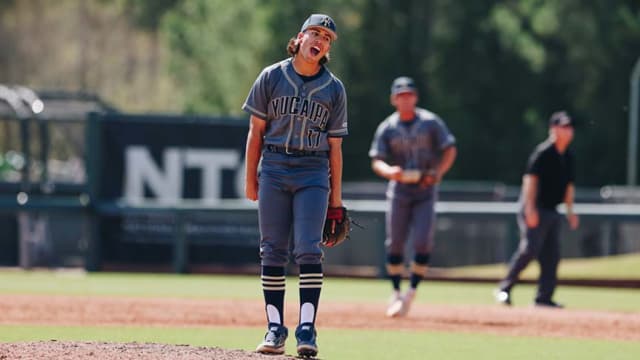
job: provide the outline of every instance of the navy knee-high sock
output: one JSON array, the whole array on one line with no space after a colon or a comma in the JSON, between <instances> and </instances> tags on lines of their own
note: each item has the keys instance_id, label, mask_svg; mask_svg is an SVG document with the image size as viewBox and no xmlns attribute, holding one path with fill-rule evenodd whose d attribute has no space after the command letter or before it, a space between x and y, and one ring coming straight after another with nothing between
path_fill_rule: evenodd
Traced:
<instances>
[{"instance_id":1,"label":"navy knee-high sock","mask_svg":"<svg viewBox=\"0 0 640 360\"><path fill-rule=\"evenodd\" d=\"M284 308L285 286L285 266L267 266L263 265L261 277L267 320L269 324L277 324L284 325Z\"/></svg>"},{"instance_id":2,"label":"navy knee-high sock","mask_svg":"<svg viewBox=\"0 0 640 360\"><path fill-rule=\"evenodd\" d=\"M299 323L315 323L321 290L323 282L322 264L302 264L300 267L299 293L300 297L300 314Z\"/></svg>"},{"instance_id":3,"label":"navy knee-high sock","mask_svg":"<svg viewBox=\"0 0 640 360\"><path fill-rule=\"evenodd\" d=\"M402 277L404 271L403 256L401 255L397 255L389 254L387 257L387 262L386 267L388 275L392 283L393 289L398 292L400 291L400 285Z\"/></svg>"},{"instance_id":4,"label":"navy knee-high sock","mask_svg":"<svg viewBox=\"0 0 640 360\"><path fill-rule=\"evenodd\" d=\"M421 280L425 277L428 269L429 260L430 258L430 254L417 254L415 255L413 263L411 264L411 268L410 285L412 289L416 289Z\"/></svg>"}]
</instances>

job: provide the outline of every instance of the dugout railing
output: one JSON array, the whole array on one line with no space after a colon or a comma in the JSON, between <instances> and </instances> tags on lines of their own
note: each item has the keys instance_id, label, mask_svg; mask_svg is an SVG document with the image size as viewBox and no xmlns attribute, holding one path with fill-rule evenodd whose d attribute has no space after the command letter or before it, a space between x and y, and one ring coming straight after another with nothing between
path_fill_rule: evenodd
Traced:
<instances>
[{"instance_id":1,"label":"dugout railing","mask_svg":"<svg viewBox=\"0 0 640 360\"><path fill-rule=\"evenodd\" d=\"M258 242L257 213L255 204L237 200L227 200L214 203L209 202L189 201L169 206L155 202L90 204L87 197L49 197L36 195L23 197L0 196L0 213L20 216L30 214L32 234L35 220L47 222L49 235L43 238L35 236L12 251L23 254L48 248L51 253L49 259L51 266L84 266L88 271L114 270L158 271L182 273L219 272L234 273L255 272L258 262ZM514 216L518 204L508 202L439 202L437 206L438 220L433 261L434 268L506 262L515 248L518 236ZM640 252L640 243L636 235L640 227L640 204L594 204L580 203L575 205L582 222L580 230L573 232L563 228L563 258L604 256ZM328 273L336 275L374 277L384 275L384 212L386 205L384 201L346 200L354 218L365 229L355 228L349 241L336 248L325 250ZM119 222L118 232L125 230L132 231L128 240L118 245L116 251L109 249L110 238L102 221L129 216L140 216L164 220L164 227L154 234L155 240L145 244L148 228L127 229ZM137 251L157 252L157 247L163 247L166 258L138 256ZM61 254L73 254L73 262L54 261ZM65 249L69 237L75 238L73 249ZM118 251L127 252L129 256L121 257ZM136 230L141 237L135 240ZM139 225L139 218L132 223Z\"/></svg>"},{"instance_id":2,"label":"dugout railing","mask_svg":"<svg viewBox=\"0 0 640 360\"><path fill-rule=\"evenodd\" d=\"M104 245L111 240L104 228L95 232L108 238L97 237L91 247L87 266L90 270L109 269L145 269L140 263L128 263L119 259L118 251L134 252L159 246L165 248L164 256L159 262L147 257L147 268L181 273L214 271L231 272L255 271L258 263L258 243L257 212L255 204L240 200L224 200L213 203L188 201L168 206L151 201L135 203L118 202L96 205L95 210L99 218L125 218L129 216L147 216L162 220L163 227L155 230L155 239L141 240L149 235L143 227L128 230L130 234L122 236L125 226L119 227L120 240L131 237L116 249ZM436 268L507 262L518 243L518 232L515 222L516 202L439 202L436 207L438 215L435 246L432 265ZM577 232L563 228L562 254L564 258L604 256L640 252L640 242L635 235L640 228L640 204L623 204L579 203L574 207L581 216L582 226ZM385 201L346 200L352 216L364 229L354 228L351 239L338 247L325 250L325 263L329 273L356 276L384 276L384 213L386 206ZM225 246L234 247L236 252L224 254ZM139 238L135 238L136 230Z\"/></svg>"}]
</instances>

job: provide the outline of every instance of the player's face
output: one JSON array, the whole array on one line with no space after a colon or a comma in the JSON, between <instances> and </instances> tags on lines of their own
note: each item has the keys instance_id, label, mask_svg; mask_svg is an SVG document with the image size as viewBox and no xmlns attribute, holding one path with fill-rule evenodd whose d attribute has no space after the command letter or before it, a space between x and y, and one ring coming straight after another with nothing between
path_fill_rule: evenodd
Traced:
<instances>
[{"instance_id":1,"label":"player's face","mask_svg":"<svg viewBox=\"0 0 640 360\"><path fill-rule=\"evenodd\" d=\"M308 62L317 62L330 51L332 37L329 32L320 28L311 28L302 33L299 34L300 44L299 54Z\"/></svg>"},{"instance_id":2,"label":"player's face","mask_svg":"<svg viewBox=\"0 0 640 360\"><path fill-rule=\"evenodd\" d=\"M418 99L417 93L413 92L404 92L394 95L392 95L391 100L392 105L396 107L397 111L402 113L407 112L414 111L417 103Z\"/></svg>"},{"instance_id":3,"label":"player's face","mask_svg":"<svg viewBox=\"0 0 640 360\"><path fill-rule=\"evenodd\" d=\"M552 129L552 134L555 138L556 140L567 144L571 142L573 138L574 134L574 129L573 127L569 125L570 126L554 126L550 129Z\"/></svg>"}]
</instances>

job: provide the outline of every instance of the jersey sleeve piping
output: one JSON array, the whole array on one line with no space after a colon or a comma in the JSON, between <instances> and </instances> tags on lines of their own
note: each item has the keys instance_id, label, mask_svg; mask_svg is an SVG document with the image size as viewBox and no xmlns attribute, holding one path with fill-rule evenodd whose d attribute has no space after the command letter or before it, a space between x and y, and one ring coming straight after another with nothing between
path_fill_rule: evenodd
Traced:
<instances>
[{"instance_id":1,"label":"jersey sleeve piping","mask_svg":"<svg viewBox=\"0 0 640 360\"><path fill-rule=\"evenodd\" d=\"M347 106L347 99L346 90L344 86L341 81L330 72L330 78L328 82L322 86L323 88L333 83L338 87L339 91L337 99L333 100L339 103L342 103L340 107L342 116L339 116L337 120L341 122L339 128L335 128L337 126L332 126L333 128L327 130L327 137L344 137L349 134L348 129Z\"/></svg>"},{"instance_id":2,"label":"jersey sleeve piping","mask_svg":"<svg viewBox=\"0 0 640 360\"><path fill-rule=\"evenodd\" d=\"M346 128L342 128L344 129L330 130L328 132L328 136L331 137L344 137L348 135L348 131Z\"/></svg>"},{"instance_id":3,"label":"jersey sleeve piping","mask_svg":"<svg viewBox=\"0 0 640 360\"><path fill-rule=\"evenodd\" d=\"M264 120L267 119L268 115L256 109L245 103L242 108L245 112L249 113L258 117Z\"/></svg>"}]
</instances>

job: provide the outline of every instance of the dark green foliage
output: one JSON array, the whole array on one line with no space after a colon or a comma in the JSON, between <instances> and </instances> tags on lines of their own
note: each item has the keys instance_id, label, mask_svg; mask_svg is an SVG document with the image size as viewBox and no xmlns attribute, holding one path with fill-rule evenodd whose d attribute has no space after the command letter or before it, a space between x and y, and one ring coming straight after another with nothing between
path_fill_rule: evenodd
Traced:
<instances>
[{"instance_id":1,"label":"dark green foliage","mask_svg":"<svg viewBox=\"0 0 640 360\"><path fill-rule=\"evenodd\" d=\"M547 137L546 119L554 110L567 109L579 121L574 146L578 154L578 185L589 186L625 182L629 73L638 56L637 49L640 42L640 5L637 1L577 0L482 0L459 2L444 0L425 0L325 1L318 3L295 1L244 1L228 2L174 1L150 2L129 0L135 13L153 20L167 9L172 17L165 27L172 50L178 54L173 73L187 80L184 85L193 98L188 103L188 112L218 112L238 114L243 96L262 67L286 56L286 42L297 33L304 18L314 12L328 13L337 21L340 38L333 46L330 67L344 82L349 95L350 135L345 142L345 178L350 179L373 179L367 152L376 125L393 110L389 103L389 84L395 76L406 75L416 78L420 91L420 105L440 114L458 138L459 157L448 178L459 180L489 180L517 184L531 149ZM221 13L239 16L230 32L220 30ZM219 72L242 72L232 85ZM237 61L249 55L255 60L238 67ZM213 44L222 44L227 51L213 50ZM248 7L246 17L241 15L243 5ZM186 10L201 7L194 13Z\"/></svg>"},{"instance_id":2,"label":"dark green foliage","mask_svg":"<svg viewBox=\"0 0 640 360\"><path fill-rule=\"evenodd\" d=\"M164 15L173 8L180 2L184 0L119 0L123 2L125 7L128 11L131 18L135 23L137 25L142 28L154 31L158 29Z\"/></svg>"},{"instance_id":3,"label":"dark green foliage","mask_svg":"<svg viewBox=\"0 0 640 360\"><path fill-rule=\"evenodd\" d=\"M177 81L185 112L244 116L240 108L253 81L263 67L287 56L285 48L289 39L297 34L304 19L313 12L329 13L337 22L339 38L333 45L329 67L345 84L348 94L350 135L345 141L345 180L374 179L367 153L376 125L394 110L389 103L389 87L392 79L402 74L414 77L420 90L420 105L437 113L444 119L458 139L459 157L446 180L487 180L518 184L528 156L534 146L547 137L547 118L554 110L567 109L578 121L574 148L577 152L578 186L595 186L624 183L626 176L629 87L630 73L640 54L640 3L636 0L485 0L462 1L440 0L325 0L321 2L276 0L95 0L92 3L117 4L139 29L157 34L163 48L158 53L171 58L169 73ZM0 56L0 64L11 64L8 60L21 45L10 36L14 30L7 13L20 2L0 1L0 16L7 16L0 24L0 42L6 50ZM105 57L103 61L117 63L117 59ZM39 2L31 1L34 10Z\"/></svg>"}]
</instances>

